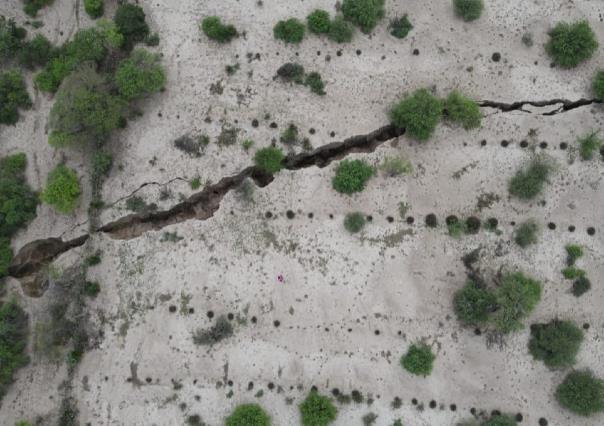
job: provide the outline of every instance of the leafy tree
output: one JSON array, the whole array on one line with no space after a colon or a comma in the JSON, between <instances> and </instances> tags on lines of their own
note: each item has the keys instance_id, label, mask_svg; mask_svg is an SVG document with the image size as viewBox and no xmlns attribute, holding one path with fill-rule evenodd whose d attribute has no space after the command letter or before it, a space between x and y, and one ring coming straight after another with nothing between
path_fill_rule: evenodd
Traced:
<instances>
[{"instance_id":1,"label":"leafy tree","mask_svg":"<svg viewBox=\"0 0 604 426\"><path fill-rule=\"evenodd\" d=\"M5 237L0 237L0 278L4 277L8 274L8 270L13 258L13 253L10 239ZM0 282L0 288L1 290L4 283Z\"/></svg>"},{"instance_id":2,"label":"leafy tree","mask_svg":"<svg viewBox=\"0 0 604 426\"><path fill-rule=\"evenodd\" d=\"M77 176L74 170L70 169L63 165L59 165L49 173L46 186L40 195L42 201L50 205L59 212L65 214L71 213L75 208L81 191Z\"/></svg>"},{"instance_id":3,"label":"leafy tree","mask_svg":"<svg viewBox=\"0 0 604 426\"><path fill-rule=\"evenodd\" d=\"M26 68L31 70L37 67L42 67L46 65L55 54L55 49L47 38L40 34L37 34L32 40L24 43L18 54L18 60L20 64Z\"/></svg>"},{"instance_id":4,"label":"leafy tree","mask_svg":"<svg viewBox=\"0 0 604 426\"><path fill-rule=\"evenodd\" d=\"M366 222L365 216L359 212L352 212L354 213L349 213L345 216L344 225L345 229L351 233L356 233L360 231L364 226Z\"/></svg>"},{"instance_id":5,"label":"leafy tree","mask_svg":"<svg viewBox=\"0 0 604 426\"><path fill-rule=\"evenodd\" d=\"M489 319L489 317L497 308L497 302L495 294L491 291L483 287L472 281L467 281L463 288L457 291L454 296L453 303L455 312L459 320L470 325L477 325L486 323Z\"/></svg>"},{"instance_id":6,"label":"leafy tree","mask_svg":"<svg viewBox=\"0 0 604 426\"><path fill-rule=\"evenodd\" d=\"M392 107L390 114L390 120L395 126L406 129L406 131L411 137L421 141L429 139L433 133L440 119L442 112L442 102L434 96L426 89L418 89L410 95L406 97Z\"/></svg>"},{"instance_id":7,"label":"leafy tree","mask_svg":"<svg viewBox=\"0 0 604 426\"><path fill-rule=\"evenodd\" d=\"M0 159L0 237L10 237L19 229L36 217L37 195L28 187L25 177L26 157L24 153L19 153Z\"/></svg>"},{"instance_id":8,"label":"leafy tree","mask_svg":"<svg viewBox=\"0 0 604 426\"><path fill-rule=\"evenodd\" d=\"M530 245L537 243L538 240L539 226L534 219L529 219L522 223L518 227L514 233L514 240L516 244L522 248L525 248Z\"/></svg>"},{"instance_id":9,"label":"leafy tree","mask_svg":"<svg viewBox=\"0 0 604 426\"><path fill-rule=\"evenodd\" d=\"M5 124L12 125L16 124L19 119L19 109L29 109L32 104L22 74L16 71L7 71L0 73L0 124Z\"/></svg>"},{"instance_id":10,"label":"leafy tree","mask_svg":"<svg viewBox=\"0 0 604 426\"><path fill-rule=\"evenodd\" d=\"M315 391L311 391L303 402L299 406L301 417L302 426L325 426L333 422L337 416L337 410L328 397L321 395Z\"/></svg>"},{"instance_id":11,"label":"leafy tree","mask_svg":"<svg viewBox=\"0 0 604 426\"><path fill-rule=\"evenodd\" d=\"M401 364L404 369L413 374L417 375L426 376L430 375L433 367L433 363L436 357L432 352L430 346L423 344L414 345L416 344L410 346L406 354L401 359Z\"/></svg>"},{"instance_id":12,"label":"leafy tree","mask_svg":"<svg viewBox=\"0 0 604 426\"><path fill-rule=\"evenodd\" d=\"M546 51L553 60L554 63L564 68L571 68L575 67L580 63L590 58L598 48L598 42L594 33L586 20L573 23L560 22L552 29L548 33L550 39L545 46Z\"/></svg>"},{"instance_id":13,"label":"leafy tree","mask_svg":"<svg viewBox=\"0 0 604 426\"><path fill-rule=\"evenodd\" d=\"M455 90L449 94L444 103L444 107L447 117L452 121L461 124L465 130L469 130L480 127L482 118L478 104L472 100L464 96Z\"/></svg>"},{"instance_id":14,"label":"leafy tree","mask_svg":"<svg viewBox=\"0 0 604 426\"><path fill-rule=\"evenodd\" d=\"M399 39L404 39L413 28L413 26L409 20L407 14L406 14L401 17L397 17L391 21L389 27L391 35Z\"/></svg>"},{"instance_id":15,"label":"leafy tree","mask_svg":"<svg viewBox=\"0 0 604 426\"><path fill-rule=\"evenodd\" d=\"M134 45L135 44L144 40L149 33L149 28L145 20L146 16L143 10L140 6L128 3L118 5L114 18L114 21L119 31L124 36L124 46L126 50L131 50Z\"/></svg>"},{"instance_id":16,"label":"leafy tree","mask_svg":"<svg viewBox=\"0 0 604 426\"><path fill-rule=\"evenodd\" d=\"M594 376L592 372L588 370L581 370L569 373L561 384L557 388L555 394L556 398L560 405L578 415L587 416L604 411L604 381Z\"/></svg>"},{"instance_id":17,"label":"leafy tree","mask_svg":"<svg viewBox=\"0 0 604 426\"><path fill-rule=\"evenodd\" d=\"M6 61L12 59L20 50L22 47L22 41L26 35L26 30L16 25L14 19L7 19L3 16L0 16L0 61Z\"/></svg>"},{"instance_id":18,"label":"leafy tree","mask_svg":"<svg viewBox=\"0 0 604 426\"><path fill-rule=\"evenodd\" d=\"M529 200L535 197L541 193L546 182L553 169L552 165L545 159L538 157L530 161L528 165L518 170L509 183L508 187L510 194L524 200Z\"/></svg>"},{"instance_id":19,"label":"leafy tree","mask_svg":"<svg viewBox=\"0 0 604 426\"><path fill-rule=\"evenodd\" d=\"M160 64L160 56L157 54L153 54L143 49L136 49L131 54L129 58L121 62L117 69L115 76L117 86L121 96L128 100L133 100L158 91L165 85L165 74Z\"/></svg>"},{"instance_id":20,"label":"leafy tree","mask_svg":"<svg viewBox=\"0 0 604 426\"><path fill-rule=\"evenodd\" d=\"M0 402L7 392L9 386L13 381L14 373L20 368L28 364L29 360L26 354L26 349L28 337L28 319L27 315L17 303L13 300L0 302Z\"/></svg>"},{"instance_id":21,"label":"leafy tree","mask_svg":"<svg viewBox=\"0 0 604 426\"><path fill-rule=\"evenodd\" d=\"M583 332L570 321L564 321L555 319L547 323L531 324L531 337L529 343L529 351L534 358L543 361L549 368L564 367L573 365L583 339Z\"/></svg>"},{"instance_id":22,"label":"leafy tree","mask_svg":"<svg viewBox=\"0 0 604 426\"><path fill-rule=\"evenodd\" d=\"M596 96L600 101L604 101L604 70L601 70L596 73L592 85L593 91Z\"/></svg>"},{"instance_id":23,"label":"leafy tree","mask_svg":"<svg viewBox=\"0 0 604 426\"><path fill-rule=\"evenodd\" d=\"M267 173L272 174L276 173L281 170L282 166L282 162L284 158L284 155L280 148L274 147L267 147L259 149L255 154L254 159L256 166Z\"/></svg>"},{"instance_id":24,"label":"leafy tree","mask_svg":"<svg viewBox=\"0 0 604 426\"><path fill-rule=\"evenodd\" d=\"M289 19L280 21L274 26L273 30L273 34L275 39L284 41L286 43L291 43L295 44L299 43L303 40L305 32L305 28L304 24L294 17Z\"/></svg>"},{"instance_id":25,"label":"leafy tree","mask_svg":"<svg viewBox=\"0 0 604 426\"><path fill-rule=\"evenodd\" d=\"M363 160L342 160L336 168L336 173L332 181L333 188L338 192L346 194L350 194L362 191L365 187L366 183L374 173L374 169Z\"/></svg>"},{"instance_id":26,"label":"leafy tree","mask_svg":"<svg viewBox=\"0 0 604 426\"><path fill-rule=\"evenodd\" d=\"M270 426L271 423L269 415L257 404L241 404L225 419L225 426Z\"/></svg>"},{"instance_id":27,"label":"leafy tree","mask_svg":"<svg viewBox=\"0 0 604 426\"><path fill-rule=\"evenodd\" d=\"M238 36L238 33L236 29L233 25L226 25L222 23L220 18L215 16L210 16L203 19L200 26L201 29L207 37L213 40L221 43L225 43L229 42L234 38Z\"/></svg>"},{"instance_id":28,"label":"leafy tree","mask_svg":"<svg viewBox=\"0 0 604 426\"><path fill-rule=\"evenodd\" d=\"M43 8L52 4L54 0L23 0L24 4L24 12L28 15L32 17L36 16L38 11Z\"/></svg>"},{"instance_id":29,"label":"leafy tree","mask_svg":"<svg viewBox=\"0 0 604 426\"><path fill-rule=\"evenodd\" d=\"M101 76L90 66L85 65L68 76L57 94L52 108L50 112L49 122L51 131L49 138L49 143L54 146L64 146L75 142L84 143L100 143L104 141L110 132L118 127L124 105L123 101L110 93L105 79Z\"/></svg>"},{"instance_id":30,"label":"leafy tree","mask_svg":"<svg viewBox=\"0 0 604 426\"><path fill-rule=\"evenodd\" d=\"M330 28L328 34L328 38L333 41L339 43L347 43L351 41L353 37L354 31L354 27L347 21L341 16L336 16L332 22L331 21Z\"/></svg>"},{"instance_id":31,"label":"leafy tree","mask_svg":"<svg viewBox=\"0 0 604 426\"><path fill-rule=\"evenodd\" d=\"M328 12L320 9L316 9L307 16L307 25L309 29L312 33L319 34L325 34L329 32L330 28L330 17Z\"/></svg>"},{"instance_id":32,"label":"leafy tree","mask_svg":"<svg viewBox=\"0 0 604 426\"><path fill-rule=\"evenodd\" d=\"M341 8L344 17L360 28L365 33L369 33L374 29L377 24L385 15L384 5L385 1L383 0L343 0Z\"/></svg>"},{"instance_id":33,"label":"leafy tree","mask_svg":"<svg viewBox=\"0 0 604 426\"><path fill-rule=\"evenodd\" d=\"M456 15L462 19L467 22L472 21L478 19L481 15L483 11L484 7L483 0L453 0L453 4Z\"/></svg>"},{"instance_id":34,"label":"leafy tree","mask_svg":"<svg viewBox=\"0 0 604 426\"><path fill-rule=\"evenodd\" d=\"M583 160L589 160L593 159L594 153L599 149L603 142L597 136L598 132L595 131L578 139L579 149L579 154Z\"/></svg>"},{"instance_id":35,"label":"leafy tree","mask_svg":"<svg viewBox=\"0 0 604 426\"><path fill-rule=\"evenodd\" d=\"M104 7L103 0L84 0L84 5L86 13L93 19L99 18L103 15Z\"/></svg>"},{"instance_id":36,"label":"leafy tree","mask_svg":"<svg viewBox=\"0 0 604 426\"><path fill-rule=\"evenodd\" d=\"M521 320L532 312L534 308L541 298L541 283L526 276L520 272L506 273L502 276L500 284L495 293L498 307L497 311L493 315L494 323L498 330L504 333L508 333L522 328Z\"/></svg>"}]
</instances>

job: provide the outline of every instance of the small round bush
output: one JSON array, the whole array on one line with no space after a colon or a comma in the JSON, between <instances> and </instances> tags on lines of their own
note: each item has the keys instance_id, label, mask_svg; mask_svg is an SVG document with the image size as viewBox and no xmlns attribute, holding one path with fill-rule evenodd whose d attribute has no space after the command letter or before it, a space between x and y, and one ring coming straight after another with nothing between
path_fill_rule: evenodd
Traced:
<instances>
[{"instance_id":1,"label":"small round bush","mask_svg":"<svg viewBox=\"0 0 604 426\"><path fill-rule=\"evenodd\" d=\"M104 7L103 0L84 0L84 7L87 14L93 19L100 18L103 14Z\"/></svg>"},{"instance_id":2,"label":"small round bush","mask_svg":"<svg viewBox=\"0 0 604 426\"><path fill-rule=\"evenodd\" d=\"M389 27L391 35L397 38L402 39L406 37L413 27L406 14L401 17L393 19L390 23Z\"/></svg>"},{"instance_id":3,"label":"small round bush","mask_svg":"<svg viewBox=\"0 0 604 426\"><path fill-rule=\"evenodd\" d=\"M404 369L413 374L417 375L426 376L430 375L433 367L433 363L436 357L431 351L430 347L424 344L415 345L415 344L410 347L405 355L401 359L401 364Z\"/></svg>"},{"instance_id":4,"label":"small round bush","mask_svg":"<svg viewBox=\"0 0 604 426\"><path fill-rule=\"evenodd\" d=\"M483 0L453 0L453 5L456 15L462 19L467 22L473 21L479 18L483 12L484 6Z\"/></svg>"},{"instance_id":5,"label":"small round bush","mask_svg":"<svg viewBox=\"0 0 604 426\"><path fill-rule=\"evenodd\" d=\"M351 233L356 233L362 230L366 222L365 216L359 212L355 212L353 213L348 213L345 218L344 225L345 229Z\"/></svg>"},{"instance_id":6,"label":"small round bush","mask_svg":"<svg viewBox=\"0 0 604 426\"><path fill-rule=\"evenodd\" d=\"M330 17L328 12L320 9L316 9L307 16L307 25L309 29L312 33L319 34L325 34L329 32L330 28Z\"/></svg>"},{"instance_id":7,"label":"small round bush","mask_svg":"<svg viewBox=\"0 0 604 426\"><path fill-rule=\"evenodd\" d=\"M336 168L336 173L332 181L333 188L338 192L345 194L351 194L357 192L361 192L365 187L366 182L369 180L374 173L374 169L363 160L342 160Z\"/></svg>"},{"instance_id":8,"label":"small round bush","mask_svg":"<svg viewBox=\"0 0 604 426\"><path fill-rule=\"evenodd\" d=\"M452 91L446 99L444 105L447 117L452 121L460 124L465 130L469 130L480 127L482 118L478 104L472 100L464 96L457 91Z\"/></svg>"},{"instance_id":9,"label":"small round bush","mask_svg":"<svg viewBox=\"0 0 604 426\"><path fill-rule=\"evenodd\" d=\"M564 321L555 319L547 323L532 324L530 328L531 332L531 337L529 341L529 351L534 358L543 361L548 367L552 368L569 366L573 365L583 339L583 332L570 321Z\"/></svg>"},{"instance_id":10,"label":"small round bush","mask_svg":"<svg viewBox=\"0 0 604 426\"><path fill-rule=\"evenodd\" d=\"M532 244L537 243L538 239L539 227L536 221L532 219L529 219L519 225L514 234L514 240L516 244L522 248L524 248Z\"/></svg>"},{"instance_id":11,"label":"small round bush","mask_svg":"<svg viewBox=\"0 0 604 426\"><path fill-rule=\"evenodd\" d=\"M277 23L273 29L273 34L275 39L284 41L286 43L292 43L296 44L301 42L303 40L305 32L305 28L304 24L295 18L291 18L284 21L282 20Z\"/></svg>"},{"instance_id":12,"label":"small round bush","mask_svg":"<svg viewBox=\"0 0 604 426\"><path fill-rule=\"evenodd\" d=\"M311 72L307 74L304 80L304 84L310 88L312 92L321 96L325 95L326 93L324 89L325 85L320 74L317 72Z\"/></svg>"},{"instance_id":13,"label":"small round bush","mask_svg":"<svg viewBox=\"0 0 604 426\"><path fill-rule=\"evenodd\" d=\"M593 91L595 95L599 100L604 101L604 70L601 70L596 73L592 85Z\"/></svg>"},{"instance_id":14,"label":"small round bush","mask_svg":"<svg viewBox=\"0 0 604 426\"><path fill-rule=\"evenodd\" d=\"M20 109L29 109L32 103L28 93L26 87L22 74L16 71L9 71L0 73L0 124L5 124L12 125L16 124L20 117L19 112Z\"/></svg>"},{"instance_id":15,"label":"small round bush","mask_svg":"<svg viewBox=\"0 0 604 426\"><path fill-rule=\"evenodd\" d=\"M146 16L142 8L133 4L128 3L124 4L120 4L117 9L114 17L114 21L119 31L124 36L124 46L128 51L132 48L134 44L144 40L149 33L149 28L145 20Z\"/></svg>"},{"instance_id":16,"label":"small round bush","mask_svg":"<svg viewBox=\"0 0 604 426\"><path fill-rule=\"evenodd\" d=\"M598 136L598 132L595 131L591 133L579 138L578 140L579 148L579 152L581 159L586 161L593 159L594 153L598 151L602 144L602 142Z\"/></svg>"},{"instance_id":17,"label":"small round bush","mask_svg":"<svg viewBox=\"0 0 604 426\"><path fill-rule=\"evenodd\" d=\"M574 371L568 374L562 383L557 387L555 395L560 405L578 415L587 416L604 411L604 381L594 376L592 372L588 370L583 370L579 371Z\"/></svg>"},{"instance_id":18,"label":"small round bush","mask_svg":"<svg viewBox=\"0 0 604 426\"><path fill-rule=\"evenodd\" d=\"M36 16L38 11L43 8L53 3L54 0L23 0L24 4L24 12L28 15L32 17Z\"/></svg>"},{"instance_id":19,"label":"small round bush","mask_svg":"<svg viewBox=\"0 0 604 426\"><path fill-rule=\"evenodd\" d=\"M277 71L277 75L286 81L290 82L294 82L298 84L303 84L304 80L305 71L303 66L297 63L288 62L279 67Z\"/></svg>"},{"instance_id":20,"label":"small round bush","mask_svg":"<svg viewBox=\"0 0 604 426\"><path fill-rule=\"evenodd\" d=\"M344 17L356 25L365 33L370 33L384 16L385 12L384 7L385 0L344 0L341 7L341 10Z\"/></svg>"},{"instance_id":21,"label":"small round bush","mask_svg":"<svg viewBox=\"0 0 604 426\"><path fill-rule=\"evenodd\" d=\"M560 22L548 32L550 39L545 46L546 51L553 60L554 63L564 68L571 68L575 67L580 63L590 58L598 48L598 42L594 33L586 20L573 23Z\"/></svg>"},{"instance_id":22,"label":"small round bush","mask_svg":"<svg viewBox=\"0 0 604 426\"><path fill-rule=\"evenodd\" d=\"M40 196L42 201L50 205L56 210L61 213L67 214L72 212L77 204L77 200L80 194L80 187L76 173L72 170L63 165L59 165L49 173L47 183Z\"/></svg>"},{"instance_id":23,"label":"small round bush","mask_svg":"<svg viewBox=\"0 0 604 426\"><path fill-rule=\"evenodd\" d=\"M513 273L505 273L502 277L499 285L496 291L497 309L493 315L493 320L497 329L503 333L508 333L522 328L521 320L531 313L541 298L541 283L519 272Z\"/></svg>"},{"instance_id":24,"label":"small round bush","mask_svg":"<svg viewBox=\"0 0 604 426\"><path fill-rule=\"evenodd\" d=\"M120 94L125 100L133 100L150 94L158 91L165 85L165 74L160 64L160 55L151 53L143 49L136 49L131 54L129 58L121 62L118 67L115 76L116 83Z\"/></svg>"},{"instance_id":25,"label":"small round bush","mask_svg":"<svg viewBox=\"0 0 604 426\"><path fill-rule=\"evenodd\" d=\"M269 415L264 411L262 407L257 404L242 404L235 408L235 409L225 420L225 426L270 426L271 423Z\"/></svg>"},{"instance_id":26,"label":"small round bush","mask_svg":"<svg viewBox=\"0 0 604 426\"><path fill-rule=\"evenodd\" d=\"M238 33L236 29L233 25L226 25L222 23L220 18L215 16L210 16L203 19L200 26L201 29L207 37L211 39L220 43L225 43L229 42L234 38L238 36Z\"/></svg>"},{"instance_id":27,"label":"small round bush","mask_svg":"<svg viewBox=\"0 0 604 426\"><path fill-rule=\"evenodd\" d=\"M347 43L351 41L353 37L354 31L354 27L341 16L337 16L331 23L330 28L328 35L328 38L333 41L339 43Z\"/></svg>"},{"instance_id":28,"label":"small round bush","mask_svg":"<svg viewBox=\"0 0 604 426\"><path fill-rule=\"evenodd\" d=\"M430 93L427 89L418 89L412 94L406 97L394 106L390 112L390 121L397 127L406 129L409 136L421 141L429 139L436 127L441 116L443 107L441 101Z\"/></svg>"},{"instance_id":29,"label":"small round bush","mask_svg":"<svg viewBox=\"0 0 604 426\"><path fill-rule=\"evenodd\" d=\"M585 276L579 276L573 283L572 289L572 293L575 297L579 297L583 295L585 293L590 290L591 286L591 283L589 279Z\"/></svg>"},{"instance_id":30,"label":"small round bush","mask_svg":"<svg viewBox=\"0 0 604 426\"><path fill-rule=\"evenodd\" d=\"M541 193L546 182L552 170L552 165L543 158L535 158L525 167L519 169L509 182L509 187L508 187L510 194L524 200L529 200L534 198Z\"/></svg>"},{"instance_id":31,"label":"small round bush","mask_svg":"<svg viewBox=\"0 0 604 426\"><path fill-rule=\"evenodd\" d=\"M468 281L463 288L456 292L453 300L454 310L459 320L467 324L474 325L479 325L487 322L490 314L496 310L497 306L496 296L489 290L480 286L472 281Z\"/></svg>"},{"instance_id":32,"label":"small round bush","mask_svg":"<svg viewBox=\"0 0 604 426\"><path fill-rule=\"evenodd\" d=\"M282 162L284 158L284 154L279 148L275 147L265 147L267 148L262 148L256 151L254 158L255 165L265 172L272 174L276 173L281 170L282 166Z\"/></svg>"},{"instance_id":33,"label":"small round bush","mask_svg":"<svg viewBox=\"0 0 604 426\"><path fill-rule=\"evenodd\" d=\"M328 397L321 395L315 391L311 391L303 402L298 406L301 414L301 421L303 426L325 426L333 422L337 416L337 410Z\"/></svg>"}]
</instances>

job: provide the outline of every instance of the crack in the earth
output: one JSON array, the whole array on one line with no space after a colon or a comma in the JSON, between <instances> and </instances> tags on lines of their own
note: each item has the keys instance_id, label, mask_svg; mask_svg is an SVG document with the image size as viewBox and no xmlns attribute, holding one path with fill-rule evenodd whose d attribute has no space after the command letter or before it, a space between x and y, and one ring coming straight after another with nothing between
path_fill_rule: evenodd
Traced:
<instances>
[{"instance_id":1,"label":"crack in the earth","mask_svg":"<svg viewBox=\"0 0 604 426\"><path fill-rule=\"evenodd\" d=\"M602 101L598 99L588 99L582 98L576 101L572 101L565 99L556 98L556 99L537 101L519 101L511 103L507 103L485 100L478 102L479 107L487 107L497 109L503 112L519 111L527 113L532 113L522 107L531 106L540 108L550 106L558 106L558 108L541 114L539 115L551 116L585 106L602 103Z\"/></svg>"}]
</instances>

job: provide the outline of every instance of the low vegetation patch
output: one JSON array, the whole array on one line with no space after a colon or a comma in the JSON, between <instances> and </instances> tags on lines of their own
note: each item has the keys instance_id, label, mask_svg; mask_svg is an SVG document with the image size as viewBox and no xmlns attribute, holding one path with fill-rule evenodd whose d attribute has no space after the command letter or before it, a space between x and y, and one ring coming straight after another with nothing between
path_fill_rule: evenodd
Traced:
<instances>
[{"instance_id":1,"label":"low vegetation patch","mask_svg":"<svg viewBox=\"0 0 604 426\"><path fill-rule=\"evenodd\" d=\"M18 304L13 300L0 302L0 402L6 394L9 386L14 380L14 375L17 370L28 364L29 359L26 354L26 350L28 338L28 316Z\"/></svg>"},{"instance_id":2,"label":"low vegetation patch","mask_svg":"<svg viewBox=\"0 0 604 426\"><path fill-rule=\"evenodd\" d=\"M528 347L531 354L535 359L543 361L549 368L555 368L571 366L575 363L577 354L583 340L583 332L570 321L564 321L555 319L547 323L532 324L530 328L531 332L531 336Z\"/></svg>"},{"instance_id":3,"label":"low vegetation patch","mask_svg":"<svg viewBox=\"0 0 604 426\"><path fill-rule=\"evenodd\" d=\"M366 221L365 217L362 213L358 212L354 212L352 213L348 213L345 217L344 221L344 225L345 229L351 233L356 233L361 231L365 225Z\"/></svg>"},{"instance_id":4,"label":"low vegetation patch","mask_svg":"<svg viewBox=\"0 0 604 426\"><path fill-rule=\"evenodd\" d=\"M585 276L580 276L573 282L572 289L572 293L575 297L579 297L581 296L591 289L591 281Z\"/></svg>"},{"instance_id":5,"label":"low vegetation patch","mask_svg":"<svg viewBox=\"0 0 604 426\"><path fill-rule=\"evenodd\" d=\"M46 186L40 195L41 200L51 206L60 213L67 214L71 213L75 208L81 192L76 172L68 168L64 165L58 165L49 173Z\"/></svg>"},{"instance_id":6,"label":"low vegetation patch","mask_svg":"<svg viewBox=\"0 0 604 426\"><path fill-rule=\"evenodd\" d=\"M276 173L281 170L282 166L282 162L285 157L283 153L279 148L275 147L268 147L259 149L255 154L254 159L255 165L265 172L271 174Z\"/></svg>"},{"instance_id":7,"label":"low vegetation patch","mask_svg":"<svg viewBox=\"0 0 604 426\"><path fill-rule=\"evenodd\" d=\"M592 57L598 47L598 43L596 37L587 20L584 20L573 23L561 22L548 32L550 39L545 46L546 51L552 59L555 64L565 68L571 68L575 67L584 61Z\"/></svg>"},{"instance_id":8,"label":"low vegetation patch","mask_svg":"<svg viewBox=\"0 0 604 426\"><path fill-rule=\"evenodd\" d=\"M31 17L36 17L38 11L52 4L55 0L23 0L24 6L24 12Z\"/></svg>"},{"instance_id":9,"label":"low vegetation patch","mask_svg":"<svg viewBox=\"0 0 604 426\"><path fill-rule=\"evenodd\" d=\"M578 139L580 157L584 160L591 160L594 156L594 152L598 151L602 145L602 142L598 136L598 132L593 132Z\"/></svg>"},{"instance_id":10,"label":"low vegetation patch","mask_svg":"<svg viewBox=\"0 0 604 426\"><path fill-rule=\"evenodd\" d=\"M220 43L228 43L234 38L238 36L238 32L234 26L230 24L223 24L220 18L216 16L210 16L203 19L200 24L200 28L205 35L210 39L216 41Z\"/></svg>"},{"instance_id":11,"label":"low vegetation patch","mask_svg":"<svg viewBox=\"0 0 604 426\"><path fill-rule=\"evenodd\" d=\"M601 100L599 101L604 101L604 70L599 70L596 74L593 81L592 86L593 91L597 99Z\"/></svg>"},{"instance_id":12,"label":"low vegetation patch","mask_svg":"<svg viewBox=\"0 0 604 426\"><path fill-rule=\"evenodd\" d=\"M411 163L407 159L400 157L386 157L378 168L388 177L393 177L405 174L410 174L413 170Z\"/></svg>"},{"instance_id":13,"label":"low vegetation patch","mask_svg":"<svg viewBox=\"0 0 604 426\"><path fill-rule=\"evenodd\" d=\"M280 40L286 43L298 44L303 40L305 32L305 28L304 24L295 18L290 18L286 20L282 20L277 23L273 29L273 34L275 39Z\"/></svg>"},{"instance_id":14,"label":"low vegetation patch","mask_svg":"<svg viewBox=\"0 0 604 426\"><path fill-rule=\"evenodd\" d=\"M537 243L538 239L539 230L539 226L534 219L529 219L522 223L517 228L514 233L514 242L522 248L526 248L530 245Z\"/></svg>"},{"instance_id":15,"label":"low vegetation patch","mask_svg":"<svg viewBox=\"0 0 604 426\"><path fill-rule=\"evenodd\" d=\"M493 291L490 290L480 283L468 280L463 288L455 293L453 301L454 309L458 319L464 323L470 325L481 325L487 323L492 313L496 311L497 307L497 299Z\"/></svg>"},{"instance_id":16,"label":"low vegetation patch","mask_svg":"<svg viewBox=\"0 0 604 426\"><path fill-rule=\"evenodd\" d=\"M472 100L464 96L459 91L452 91L445 100L444 107L448 119L461 125L466 131L480 127L482 118L478 104Z\"/></svg>"},{"instance_id":17,"label":"low vegetation patch","mask_svg":"<svg viewBox=\"0 0 604 426\"><path fill-rule=\"evenodd\" d=\"M361 29L365 33L369 33L374 29L377 24L385 15L384 0L343 0L341 7L341 9L343 16Z\"/></svg>"},{"instance_id":18,"label":"low vegetation patch","mask_svg":"<svg viewBox=\"0 0 604 426\"><path fill-rule=\"evenodd\" d=\"M589 416L604 411L604 381L598 378L589 370L582 370L569 373L561 384L556 389L555 396L560 405L576 414L584 416Z\"/></svg>"},{"instance_id":19,"label":"low vegetation patch","mask_svg":"<svg viewBox=\"0 0 604 426\"><path fill-rule=\"evenodd\" d=\"M225 426L270 426L271 423L269 415L265 412L261 406L257 404L241 404L235 408L235 409L225 420Z\"/></svg>"},{"instance_id":20,"label":"low vegetation patch","mask_svg":"<svg viewBox=\"0 0 604 426\"><path fill-rule=\"evenodd\" d=\"M322 96L326 94L324 89L325 85L320 74L317 72L312 72L307 74L303 83L310 88L311 92Z\"/></svg>"},{"instance_id":21,"label":"low vegetation patch","mask_svg":"<svg viewBox=\"0 0 604 426\"><path fill-rule=\"evenodd\" d=\"M406 129L406 133L411 137L421 141L428 140L433 133L440 119L443 108L442 102L434 96L426 89L418 89L412 94L407 96L394 106L390 111L390 120L397 127Z\"/></svg>"},{"instance_id":22,"label":"low vegetation patch","mask_svg":"<svg viewBox=\"0 0 604 426\"><path fill-rule=\"evenodd\" d=\"M544 186L553 170L552 164L546 159L542 157L536 157L525 166L518 170L509 183L508 187L510 194L524 200L529 200L534 198L542 192Z\"/></svg>"},{"instance_id":23,"label":"low vegetation patch","mask_svg":"<svg viewBox=\"0 0 604 426\"><path fill-rule=\"evenodd\" d=\"M337 410L336 408L328 397L321 395L315 391L311 391L303 402L299 406L302 426L326 426L334 421L337 416Z\"/></svg>"},{"instance_id":24,"label":"low vegetation patch","mask_svg":"<svg viewBox=\"0 0 604 426\"><path fill-rule=\"evenodd\" d=\"M390 23L389 27L391 35L399 39L404 39L413 28L413 26L409 20L407 13L401 17L394 18Z\"/></svg>"},{"instance_id":25,"label":"low vegetation patch","mask_svg":"<svg viewBox=\"0 0 604 426\"><path fill-rule=\"evenodd\" d=\"M406 354L401 359L401 364L404 369L415 375L427 376L430 375L433 368L433 363L436 357L432 352L430 346L423 344L415 344L410 346Z\"/></svg>"},{"instance_id":26,"label":"low vegetation patch","mask_svg":"<svg viewBox=\"0 0 604 426\"><path fill-rule=\"evenodd\" d=\"M320 74L316 72L305 73L304 67L297 63L284 63L277 71L277 75L284 81L308 86L312 92L321 95L325 95L326 93L324 89L325 85Z\"/></svg>"},{"instance_id":27,"label":"low vegetation patch","mask_svg":"<svg viewBox=\"0 0 604 426\"><path fill-rule=\"evenodd\" d=\"M483 0L453 0L453 4L454 10L456 15L462 19L467 22L473 21L479 18L483 12L484 6Z\"/></svg>"},{"instance_id":28,"label":"low vegetation patch","mask_svg":"<svg viewBox=\"0 0 604 426\"><path fill-rule=\"evenodd\" d=\"M498 330L504 333L508 333L522 328L521 320L531 313L541 298L541 283L526 276L520 272L507 273L502 276L500 284L495 293L496 295L498 308L493 315L493 320L495 325Z\"/></svg>"},{"instance_id":29,"label":"low vegetation patch","mask_svg":"<svg viewBox=\"0 0 604 426\"><path fill-rule=\"evenodd\" d=\"M351 194L356 192L360 192L364 189L367 182L374 173L374 168L362 160L342 160L335 169L335 175L332 181L333 188L338 192L345 194Z\"/></svg>"},{"instance_id":30,"label":"low vegetation patch","mask_svg":"<svg viewBox=\"0 0 604 426\"><path fill-rule=\"evenodd\" d=\"M27 91L25 83L22 74L16 71L8 71L4 72L0 72L0 124L15 125L20 118L19 109L23 110L31 108L32 104L30 97Z\"/></svg>"},{"instance_id":31,"label":"low vegetation patch","mask_svg":"<svg viewBox=\"0 0 604 426\"><path fill-rule=\"evenodd\" d=\"M208 345L210 346L219 342L233 335L233 328L230 322L225 315L222 315L217 318L215 325L214 325L208 329L198 329L193 335L193 342L197 345Z\"/></svg>"}]
</instances>

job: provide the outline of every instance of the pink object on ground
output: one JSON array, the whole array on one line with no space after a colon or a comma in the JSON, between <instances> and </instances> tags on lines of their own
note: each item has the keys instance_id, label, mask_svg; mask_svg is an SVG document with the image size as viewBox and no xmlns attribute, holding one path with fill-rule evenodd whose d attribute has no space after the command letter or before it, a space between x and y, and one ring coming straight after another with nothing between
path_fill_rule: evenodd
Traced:
<instances>
[{"instance_id":1,"label":"pink object on ground","mask_svg":"<svg viewBox=\"0 0 604 426\"><path fill-rule=\"evenodd\" d=\"M282 276L281 274L277 276L277 280L281 283L285 282L284 281L284 279L283 274Z\"/></svg>"}]
</instances>

